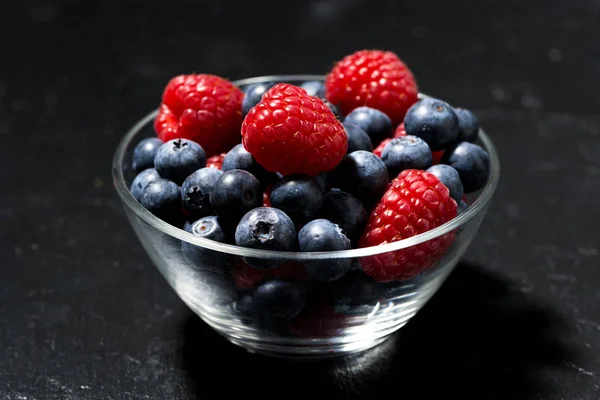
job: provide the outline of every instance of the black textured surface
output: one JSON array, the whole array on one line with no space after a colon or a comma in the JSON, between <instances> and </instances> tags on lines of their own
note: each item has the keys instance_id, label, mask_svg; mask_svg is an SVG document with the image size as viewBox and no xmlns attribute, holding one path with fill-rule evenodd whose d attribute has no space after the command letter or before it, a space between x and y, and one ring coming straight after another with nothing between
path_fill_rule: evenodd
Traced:
<instances>
[{"instance_id":1,"label":"black textured surface","mask_svg":"<svg viewBox=\"0 0 600 400\"><path fill-rule=\"evenodd\" d=\"M257 394L263 399L323 395L327 398L448 398L454 394L464 399L598 399L600 395L600 245L598 200L600 196L600 46L600 3L590 0L445 2L312 0L292 7L290 2L177 1L163 2L88 2L29 0L0 5L0 227L0 398L14 400L53 399L217 399ZM152 266L127 223L111 184L110 161L120 135L158 102L163 85L173 75L190 71L213 72L233 79L275 73L323 73L342 55L366 46L393 49L413 68L423 91L474 110L498 146L503 164L501 183L484 224L462 263L436 296L395 339L359 357L321 365L304 366L252 356L220 339L188 311Z\"/></svg>"}]
</instances>

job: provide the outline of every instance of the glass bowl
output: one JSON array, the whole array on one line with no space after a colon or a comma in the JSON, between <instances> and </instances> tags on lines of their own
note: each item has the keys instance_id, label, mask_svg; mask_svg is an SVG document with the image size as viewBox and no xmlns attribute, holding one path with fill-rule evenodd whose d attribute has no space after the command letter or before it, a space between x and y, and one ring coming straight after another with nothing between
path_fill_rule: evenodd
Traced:
<instances>
[{"instance_id":1,"label":"glass bowl","mask_svg":"<svg viewBox=\"0 0 600 400\"><path fill-rule=\"evenodd\" d=\"M477 233L499 180L499 159L491 140L481 131L479 142L490 154L490 176L485 187L467 196L468 208L454 219L437 228L407 239L379 246L345 251L305 253L255 250L196 237L159 219L143 208L130 193L129 188L134 177L130 164L133 147L143 138L156 136L153 127L154 111L137 123L124 137L117 148L112 167L114 184L123 204L127 216L142 245L163 276L185 304L227 340L252 352L292 358L321 358L359 352L379 344L407 323L433 295L451 272ZM360 262L371 257L385 257L396 251L408 251L415 246L433 245L443 236L455 236L445 254L432 265L423 265L415 275L403 280L383 283L376 282L362 271ZM312 281L304 271L305 264L351 262L350 272L338 280L324 283ZM311 80L323 80L322 76L294 75L257 77L233 82L242 89L253 83L276 81L297 84ZM274 269L263 271L248 267L246 260L280 265Z\"/></svg>"}]
</instances>

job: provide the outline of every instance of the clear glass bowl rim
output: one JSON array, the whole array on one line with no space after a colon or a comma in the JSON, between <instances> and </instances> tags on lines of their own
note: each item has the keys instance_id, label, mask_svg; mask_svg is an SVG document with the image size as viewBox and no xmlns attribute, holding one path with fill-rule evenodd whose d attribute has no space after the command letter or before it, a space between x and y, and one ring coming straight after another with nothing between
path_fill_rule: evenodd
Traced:
<instances>
[{"instance_id":1,"label":"clear glass bowl rim","mask_svg":"<svg viewBox=\"0 0 600 400\"><path fill-rule=\"evenodd\" d=\"M183 241L215 251L243 257L289 260L314 260L364 257L382 254L417 245L443 235L464 225L470 221L478 214L484 211L491 199L499 181L500 173L500 164L498 154L491 140L482 129L480 133L480 139L490 156L490 175L487 183L474 203L462 214L450 221L438 227L418 235L398 241L376 246L348 250L324 252L290 252L253 249L218 242L194 236L184 230L171 225L156 217L148 211L132 196L126 183L123 172L123 166L125 154L133 139L141 129L153 120L158 112L157 108L137 122L126 134L119 143L114 156L112 166L113 184L124 205L137 216L152 227L165 234ZM314 80L323 81L324 76L318 75L270 75L231 81L238 86L271 81L303 81ZM431 97L421 92L419 98Z\"/></svg>"}]
</instances>

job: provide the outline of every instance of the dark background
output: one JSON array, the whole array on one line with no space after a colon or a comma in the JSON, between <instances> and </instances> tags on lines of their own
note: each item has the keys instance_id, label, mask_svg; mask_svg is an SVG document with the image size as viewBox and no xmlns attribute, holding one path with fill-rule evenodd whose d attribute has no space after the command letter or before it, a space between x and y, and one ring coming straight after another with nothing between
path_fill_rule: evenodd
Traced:
<instances>
[{"instance_id":1,"label":"dark background","mask_svg":"<svg viewBox=\"0 0 600 400\"><path fill-rule=\"evenodd\" d=\"M256 395L260 398L380 398L545 399L600 399L600 271L599 267L600 129L600 3L594 0L544 1L430 1L316 0L303 2L165 1L148 2L27 0L0 5L0 399L216 399ZM184 306L151 264L126 221L111 183L110 163L116 144L127 129L156 105L167 80L178 73L211 72L232 79L276 73L325 73L341 56L362 48L381 48L395 51L415 72L422 91L474 110L499 149L502 162L502 180L484 224L464 259L434 299L391 342L358 357L308 366L252 356L217 337Z\"/></svg>"}]
</instances>

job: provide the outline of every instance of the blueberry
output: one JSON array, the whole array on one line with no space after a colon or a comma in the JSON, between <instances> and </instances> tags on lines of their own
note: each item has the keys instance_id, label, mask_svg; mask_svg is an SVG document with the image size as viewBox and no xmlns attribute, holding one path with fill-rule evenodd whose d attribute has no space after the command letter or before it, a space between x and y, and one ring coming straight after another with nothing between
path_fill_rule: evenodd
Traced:
<instances>
[{"instance_id":1,"label":"blueberry","mask_svg":"<svg viewBox=\"0 0 600 400\"><path fill-rule=\"evenodd\" d=\"M138 173L143 170L154 167L154 161L155 155L158 149L163 143L160 139L156 138L147 138L140 141L134 149L132 159L132 167L134 172Z\"/></svg>"},{"instance_id":2,"label":"blueberry","mask_svg":"<svg viewBox=\"0 0 600 400\"><path fill-rule=\"evenodd\" d=\"M455 108L454 110L458 118L459 126L458 142L465 141L473 143L478 139L479 131L479 123L477 118L470 110L462 108Z\"/></svg>"},{"instance_id":3,"label":"blueberry","mask_svg":"<svg viewBox=\"0 0 600 400\"><path fill-rule=\"evenodd\" d=\"M160 176L163 178L171 180L177 184L182 184L185 179L195 171L206 166L206 155L202 147L195 142L185 139L173 139L163 144L157 151L154 162L155 167Z\"/></svg>"},{"instance_id":4,"label":"blueberry","mask_svg":"<svg viewBox=\"0 0 600 400\"><path fill-rule=\"evenodd\" d=\"M131 186L130 190L132 195L136 200L140 201L142 192L145 187L150 183L160 178L157 172L154 168L148 168L137 175L134 179Z\"/></svg>"},{"instance_id":5,"label":"blueberry","mask_svg":"<svg viewBox=\"0 0 600 400\"><path fill-rule=\"evenodd\" d=\"M237 169L224 172L215 183L210 192L210 204L216 214L232 222L236 223L246 213L254 208L261 206L263 195L260 183L255 176L246 171Z\"/></svg>"},{"instance_id":6,"label":"blueberry","mask_svg":"<svg viewBox=\"0 0 600 400\"><path fill-rule=\"evenodd\" d=\"M227 171L237 169L246 170L255 176L265 188L270 183L272 183L276 178L275 174L269 172L264 169L244 147L243 144L238 144L229 151L224 158L222 166L222 171Z\"/></svg>"},{"instance_id":7,"label":"blueberry","mask_svg":"<svg viewBox=\"0 0 600 400\"><path fill-rule=\"evenodd\" d=\"M275 82L267 82L263 83L252 84L248 87L245 92L245 96L242 103L242 115L246 115L250 109L257 105L261 100L264 93L266 92L275 85Z\"/></svg>"},{"instance_id":8,"label":"blueberry","mask_svg":"<svg viewBox=\"0 0 600 400\"><path fill-rule=\"evenodd\" d=\"M330 191L324 197L324 201L320 213L322 217L331 221L340 226L351 241L355 243L361 234L367 221L367 213L365 208L359 200L351 194L341 191Z\"/></svg>"},{"instance_id":9,"label":"blueberry","mask_svg":"<svg viewBox=\"0 0 600 400\"><path fill-rule=\"evenodd\" d=\"M464 213L467 209L468 208L468 204L463 200L461 200L458 204L457 211L457 215Z\"/></svg>"},{"instance_id":10,"label":"blueberry","mask_svg":"<svg viewBox=\"0 0 600 400\"><path fill-rule=\"evenodd\" d=\"M296 244L296 229L294 224L290 218L282 211L278 209L269 207L260 207L252 210L245 214L238 224L235 233L235 243L239 246L257 249L280 251L294 251ZM263 259L247 257L243 260L249 265L259 269L268 269L275 268L283 263L279 260L273 259Z\"/></svg>"},{"instance_id":11,"label":"blueberry","mask_svg":"<svg viewBox=\"0 0 600 400\"><path fill-rule=\"evenodd\" d=\"M389 182L389 175L386 166L382 160L374 154L370 152L360 150L351 153L339 163L334 172L332 186L352 194L364 201L365 200L377 198L383 194Z\"/></svg>"},{"instance_id":12,"label":"blueberry","mask_svg":"<svg viewBox=\"0 0 600 400\"><path fill-rule=\"evenodd\" d=\"M323 82L319 81L307 81L303 83L302 83L300 87L304 89L307 93L309 96L313 96L321 98L325 98L325 86Z\"/></svg>"},{"instance_id":13,"label":"blueberry","mask_svg":"<svg viewBox=\"0 0 600 400\"><path fill-rule=\"evenodd\" d=\"M341 114L336 106L326 99L325 98L321 98L321 99L323 102L330 110L338 120L341 120Z\"/></svg>"},{"instance_id":14,"label":"blueberry","mask_svg":"<svg viewBox=\"0 0 600 400\"><path fill-rule=\"evenodd\" d=\"M410 107L404 120L406 134L420 137L428 144L432 151L444 150L457 141L459 130L459 123L458 118L452 107L447 103L438 99L426 98L416 103Z\"/></svg>"},{"instance_id":15,"label":"blueberry","mask_svg":"<svg viewBox=\"0 0 600 400\"><path fill-rule=\"evenodd\" d=\"M181 195L184 209L187 213L189 220L195 220L208 215L212 213L212 208L210 204L210 191L223 172L215 168L208 168L204 167L194 172L186 178L181 188Z\"/></svg>"},{"instance_id":16,"label":"blueberry","mask_svg":"<svg viewBox=\"0 0 600 400\"><path fill-rule=\"evenodd\" d=\"M323 197L323 192L320 185L316 180L309 177L298 175L290 175L276 182L271 190L270 199L272 207L278 208L287 214L295 223L304 223L314 218L322 205Z\"/></svg>"},{"instance_id":17,"label":"blueberry","mask_svg":"<svg viewBox=\"0 0 600 400\"><path fill-rule=\"evenodd\" d=\"M460 202L463 195L463 186L458 172L452 167L448 165L443 164L439 164L431 167L426 170L434 175L449 189L450 195L457 203Z\"/></svg>"},{"instance_id":18,"label":"blueberry","mask_svg":"<svg viewBox=\"0 0 600 400\"><path fill-rule=\"evenodd\" d=\"M180 189L178 185L172 181L163 178L158 178L150 183L143 189L140 200L143 207L159 218L178 227L180 220L183 221L181 210L181 200Z\"/></svg>"},{"instance_id":19,"label":"blueberry","mask_svg":"<svg viewBox=\"0 0 600 400\"><path fill-rule=\"evenodd\" d=\"M254 314L254 301L252 293L244 293L235 300L232 304L232 309L241 319L245 323L249 323Z\"/></svg>"},{"instance_id":20,"label":"blueberry","mask_svg":"<svg viewBox=\"0 0 600 400\"><path fill-rule=\"evenodd\" d=\"M409 135L392 139L383 149L381 158L388 170L390 176L395 177L402 171L408 169L417 169L424 170L428 168L432 165L432 157L431 150L425 141L418 137Z\"/></svg>"},{"instance_id":21,"label":"blueberry","mask_svg":"<svg viewBox=\"0 0 600 400\"><path fill-rule=\"evenodd\" d=\"M351 247L351 242L340 227L329 220L323 219L317 219L308 223L302 228L298 234L298 238L299 250L303 252L317 252L328 251L349 250ZM306 261L304 265L310 276L316 281L324 282L337 280L348 272L352 263L352 259L346 258L335 258L322 260Z\"/></svg>"},{"instance_id":22,"label":"blueberry","mask_svg":"<svg viewBox=\"0 0 600 400\"><path fill-rule=\"evenodd\" d=\"M335 311L347 315L369 314L373 310L379 301L379 290L377 284L362 271L352 271L335 283L333 290L333 306Z\"/></svg>"},{"instance_id":23,"label":"blueberry","mask_svg":"<svg viewBox=\"0 0 600 400\"><path fill-rule=\"evenodd\" d=\"M319 185L323 193L326 193L329 189L330 187L331 175L329 172L322 172L314 178L315 180Z\"/></svg>"},{"instance_id":24,"label":"blueberry","mask_svg":"<svg viewBox=\"0 0 600 400\"><path fill-rule=\"evenodd\" d=\"M486 183L489 177L490 167L489 154L481 147L475 144L467 142L461 142L453 148L445 152L443 157L442 162L449 165L458 171L465 193L469 193L474 192L482 188Z\"/></svg>"},{"instance_id":25,"label":"blueberry","mask_svg":"<svg viewBox=\"0 0 600 400\"><path fill-rule=\"evenodd\" d=\"M273 321L288 321L299 315L301 311L305 308L307 301L307 293L306 288L302 285L297 283L279 279L275 279L266 282L257 287L253 294L253 306L255 312L261 314L261 317Z\"/></svg>"},{"instance_id":26,"label":"blueberry","mask_svg":"<svg viewBox=\"0 0 600 400\"><path fill-rule=\"evenodd\" d=\"M373 108L363 106L355 109L346 116L344 120L345 123L351 123L357 125L367 133L373 143L379 143L384 139L393 135L394 131L394 127L390 118L385 113Z\"/></svg>"},{"instance_id":27,"label":"blueberry","mask_svg":"<svg viewBox=\"0 0 600 400\"><path fill-rule=\"evenodd\" d=\"M187 261L194 266L202 268L207 268L220 269L226 262L228 258L227 254L212 250L183 241L182 244L182 254ZM186 231L195 236L219 242L225 242L226 236L219 222L218 216L206 216L190 224L186 227Z\"/></svg>"},{"instance_id":28,"label":"blueberry","mask_svg":"<svg viewBox=\"0 0 600 400\"><path fill-rule=\"evenodd\" d=\"M362 129L358 126L354 124L345 122L343 125L345 129L348 139L348 147L347 152L348 154L358 150L362 150L371 152L373 150L373 146L370 138L368 134Z\"/></svg>"}]
</instances>

